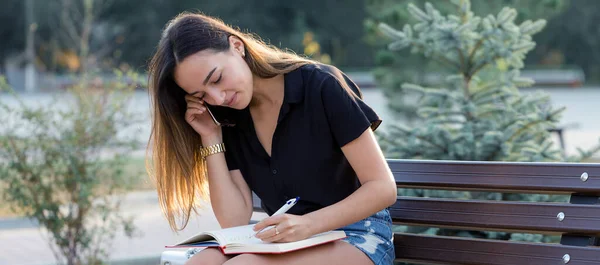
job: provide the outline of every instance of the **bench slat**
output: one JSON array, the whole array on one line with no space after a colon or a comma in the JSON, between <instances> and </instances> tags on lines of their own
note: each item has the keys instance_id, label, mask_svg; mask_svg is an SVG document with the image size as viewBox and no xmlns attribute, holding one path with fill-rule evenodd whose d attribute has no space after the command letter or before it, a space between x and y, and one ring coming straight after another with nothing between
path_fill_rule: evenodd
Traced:
<instances>
[{"instance_id":1,"label":"bench slat","mask_svg":"<svg viewBox=\"0 0 600 265\"><path fill-rule=\"evenodd\" d=\"M600 205L580 205L564 203L535 203L496 201L460 200L454 199L399 197L395 204L390 209L390 213L394 222L414 225L448 227L472 230L488 230L518 232L527 232L551 234L574 233L592 235L600 235ZM557 217L560 212L564 213L564 219L560 222Z\"/></svg>"},{"instance_id":2,"label":"bench slat","mask_svg":"<svg viewBox=\"0 0 600 265\"><path fill-rule=\"evenodd\" d=\"M600 164L582 163L545 163L541 162L531 163L476 161L452 161L410 160L388 159L388 164L394 175L398 187L407 188L416 188L450 190L468 190L537 193L560 194L583 193L593 195L600 195ZM581 176L585 172L588 176L587 181L582 181Z\"/></svg>"},{"instance_id":3,"label":"bench slat","mask_svg":"<svg viewBox=\"0 0 600 265\"><path fill-rule=\"evenodd\" d=\"M568 265L595 265L600 264L600 247L578 247L555 244L545 244L521 242L477 239L420 235L400 233L395 233L395 243L396 259L409 262L432 264L491 265L503 265L507 264L518 265L564 265L563 256L568 253L570 259Z\"/></svg>"}]
</instances>

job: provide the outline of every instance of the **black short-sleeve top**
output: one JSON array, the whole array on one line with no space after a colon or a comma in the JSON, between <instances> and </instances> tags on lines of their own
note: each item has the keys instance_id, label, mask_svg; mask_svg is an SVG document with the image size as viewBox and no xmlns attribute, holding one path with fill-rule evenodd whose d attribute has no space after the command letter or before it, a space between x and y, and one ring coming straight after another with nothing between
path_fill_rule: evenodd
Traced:
<instances>
[{"instance_id":1,"label":"black short-sleeve top","mask_svg":"<svg viewBox=\"0 0 600 265\"><path fill-rule=\"evenodd\" d=\"M234 118L236 126L223 128L223 136L226 149L225 156L230 170L239 169L250 188L262 200L262 207L270 216L290 198L300 197L299 202L287 213L301 215L333 204L348 196L361 186L355 173L340 148L355 139L370 127L374 130L380 125L381 119L362 99L362 95L358 87L342 72L333 66L321 64L307 64L284 75L285 83L284 98L272 140L271 157L265 150L259 141L248 108L235 112Z\"/></svg>"}]
</instances>

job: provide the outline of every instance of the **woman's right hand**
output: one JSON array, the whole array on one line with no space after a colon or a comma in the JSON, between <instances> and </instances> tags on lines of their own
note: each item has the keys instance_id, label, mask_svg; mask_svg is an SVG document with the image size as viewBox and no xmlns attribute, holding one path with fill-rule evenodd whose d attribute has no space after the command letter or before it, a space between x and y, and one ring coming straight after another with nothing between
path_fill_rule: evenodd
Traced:
<instances>
[{"instance_id":1,"label":"woman's right hand","mask_svg":"<svg viewBox=\"0 0 600 265\"><path fill-rule=\"evenodd\" d=\"M186 95L185 98L187 105L187 109L185 115L185 119L188 124L204 139L212 138L216 137L220 138L221 133L221 129L212 119L206 108L204 101L196 97L190 95Z\"/></svg>"}]
</instances>

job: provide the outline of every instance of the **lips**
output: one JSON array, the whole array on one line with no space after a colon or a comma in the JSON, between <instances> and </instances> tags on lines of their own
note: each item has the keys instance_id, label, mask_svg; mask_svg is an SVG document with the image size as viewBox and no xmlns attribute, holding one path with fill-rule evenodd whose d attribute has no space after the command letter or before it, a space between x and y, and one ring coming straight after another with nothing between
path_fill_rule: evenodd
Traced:
<instances>
[{"instance_id":1,"label":"lips","mask_svg":"<svg viewBox=\"0 0 600 265\"><path fill-rule=\"evenodd\" d=\"M237 93L233 93L235 94L228 100L230 101L227 101L225 105L228 106L234 105L233 104L235 101L237 97Z\"/></svg>"}]
</instances>

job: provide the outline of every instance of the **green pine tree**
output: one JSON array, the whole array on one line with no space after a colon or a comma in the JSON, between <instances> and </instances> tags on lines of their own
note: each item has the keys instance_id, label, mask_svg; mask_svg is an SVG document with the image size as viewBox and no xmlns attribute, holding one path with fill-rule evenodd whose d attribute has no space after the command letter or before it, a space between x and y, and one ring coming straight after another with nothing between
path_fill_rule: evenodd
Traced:
<instances>
[{"instance_id":1,"label":"green pine tree","mask_svg":"<svg viewBox=\"0 0 600 265\"><path fill-rule=\"evenodd\" d=\"M406 97L402 90L402 83L409 82L424 84L435 80L428 79L426 73L445 71L443 66L418 54L400 53L380 48L386 46L389 41L378 28L378 23L383 22L395 28L402 28L403 24L419 22L414 18L406 7L410 2L419 6L424 4L426 0L368 0L365 5L368 16L364 23L366 31L366 40L369 45L378 49L375 61L377 65L373 72L376 79L386 96L390 98L389 107L392 112L406 123L412 123L417 117L416 112L417 106L412 97ZM498 13L506 5L513 7L518 11L518 17L541 18L548 19L562 13L568 6L569 0L549 0L533 1L511 0L487 0L476 2L472 9L473 13L480 14ZM454 12L458 6L447 0L431 0L432 4L442 13Z\"/></svg>"},{"instance_id":2,"label":"green pine tree","mask_svg":"<svg viewBox=\"0 0 600 265\"><path fill-rule=\"evenodd\" d=\"M408 3L408 11L418 22L413 25L405 25L401 31L383 23L378 28L393 40L388 49L395 51L411 48L412 52L421 54L453 73L446 77L441 87L429 87L408 83L402 84L403 92L418 96L416 112L419 118L414 126L408 127L400 124L390 127L387 133L379 134L386 157L409 159L490 161L582 161L600 150L600 146L582 152L580 156L566 158L554 144L548 129L556 126L564 109L551 106L548 96L540 92L529 95L521 95L518 88L532 85L534 81L520 76L526 54L536 46L531 37L542 30L546 24L545 20L528 20L516 25L517 10L505 6L497 15L488 15L482 18L475 15L468 0L451 0L457 7L457 13L444 16L430 3L425 3L425 10ZM565 196L511 194L500 193L401 189L400 194L411 196L533 201L565 201ZM414 232L441 234L465 235L477 237L548 242L554 238L535 235L472 232L429 228L410 228Z\"/></svg>"}]
</instances>

